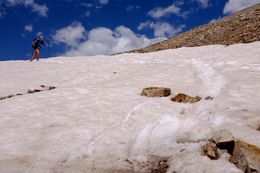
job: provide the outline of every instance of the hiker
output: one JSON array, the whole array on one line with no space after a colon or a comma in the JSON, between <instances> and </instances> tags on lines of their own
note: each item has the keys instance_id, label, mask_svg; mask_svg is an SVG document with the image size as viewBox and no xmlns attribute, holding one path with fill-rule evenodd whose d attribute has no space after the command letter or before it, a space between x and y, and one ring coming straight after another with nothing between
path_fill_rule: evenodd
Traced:
<instances>
[{"instance_id":1,"label":"hiker","mask_svg":"<svg viewBox=\"0 0 260 173\"><path fill-rule=\"evenodd\" d=\"M40 39L34 38L34 41L32 43L32 47L34 50L34 52L30 61L32 62L34 59L38 59L36 60L38 61L40 57L40 53L41 45L46 46L44 42L44 38L42 35L38 38Z\"/></svg>"}]
</instances>

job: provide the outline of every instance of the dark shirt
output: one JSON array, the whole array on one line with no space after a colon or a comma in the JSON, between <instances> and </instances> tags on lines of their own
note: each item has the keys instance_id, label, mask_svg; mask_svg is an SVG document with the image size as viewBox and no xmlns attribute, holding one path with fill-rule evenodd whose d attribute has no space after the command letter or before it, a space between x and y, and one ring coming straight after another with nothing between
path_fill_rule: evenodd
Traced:
<instances>
[{"instance_id":1,"label":"dark shirt","mask_svg":"<svg viewBox=\"0 0 260 173\"><path fill-rule=\"evenodd\" d=\"M37 39L35 38L32 44L33 49L36 50L34 49L39 49L40 50L41 49L41 45L44 45L45 47L45 44L43 40Z\"/></svg>"}]
</instances>

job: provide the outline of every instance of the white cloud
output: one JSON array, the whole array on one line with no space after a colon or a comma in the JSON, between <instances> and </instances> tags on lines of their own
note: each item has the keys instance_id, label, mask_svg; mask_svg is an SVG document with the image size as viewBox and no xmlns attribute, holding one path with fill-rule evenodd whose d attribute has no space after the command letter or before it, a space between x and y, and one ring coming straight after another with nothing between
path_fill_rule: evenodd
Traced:
<instances>
[{"instance_id":1,"label":"white cloud","mask_svg":"<svg viewBox=\"0 0 260 173\"><path fill-rule=\"evenodd\" d=\"M225 5L223 12L225 14L230 14L238 11L243 9L254 5L260 3L260 0L229 0Z\"/></svg>"},{"instance_id":2,"label":"white cloud","mask_svg":"<svg viewBox=\"0 0 260 173\"><path fill-rule=\"evenodd\" d=\"M146 28L149 28L154 30L154 36L157 37L170 37L174 36L179 33L182 32L185 25L182 25L176 28L167 22L155 22L145 21L147 22L140 23L138 27L138 30L142 30Z\"/></svg>"},{"instance_id":3,"label":"white cloud","mask_svg":"<svg viewBox=\"0 0 260 173\"><path fill-rule=\"evenodd\" d=\"M157 19L167 15L173 14L178 15L180 15L181 9L174 4L171 5L165 8L159 7L149 11L148 14L149 15L152 17Z\"/></svg>"},{"instance_id":4,"label":"white cloud","mask_svg":"<svg viewBox=\"0 0 260 173\"><path fill-rule=\"evenodd\" d=\"M104 4L102 5L107 4L108 4L109 0L99 0L100 4Z\"/></svg>"},{"instance_id":5,"label":"white cloud","mask_svg":"<svg viewBox=\"0 0 260 173\"><path fill-rule=\"evenodd\" d=\"M76 47L79 43L81 39L84 39L84 35L85 29L82 25L81 23L77 22L73 22L72 24L66 27L60 29L56 31L54 36L53 37L54 40L59 43L63 43L69 46L70 47Z\"/></svg>"},{"instance_id":6,"label":"white cloud","mask_svg":"<svg viewBox=\"0 0 260 173\"><path fill-rule=\"evenodd\" d=\"M196 0L201 6L203 8L207 8L209 5L209 0Z\"/></svg>"},{"instance_id":7,"label":"white cloud","mask_svg":"<svg viewBox=\"0 0 260 173\"><path fill-rule=\"evenodd\" d=\"M88 32L84 32L86 35L79 34L76 38L74 37L70 37L66 38L67 36L65 29L67 31L69 27L70 33L72 29L75 29L77 33L80 32L76 29L82 24L78 23L78 27L72 26L70 25L57 31L56 33L63 33L61 37L52 37L58 42L67 44L69 46L69 50L64 53L65 56L71 56L90 55L111 54L134 49L141 48L165 39L166 38L158 38L150 39L143 35L136 34L130 29L124 26L119 26L113 30L103 27L94 28ZM75 44L70 44L71 40Z\"/></svg>"},{"instance_id":8,"label":"white cloud","mask_svg":"<svg viewBox=\"0 0 260 173\"><path fill-rule=\"evenodd\" d=\"M25 31L32 32L33 30L33 26L30 24L29 24L25 26L24 29Z\"/></svg>"},{"instance_id":9,"label":"white cloud","mask_svg":"<svg viewBox=\"0 0 260 173\"><path fill-rule=\"evenodd\" d=\"M35 0L6 0L5 3L9 6L24 5L25 7L29 7L31 8L33 12L37 12L39 15L40 16L45 17L47 16L48 8L45 4L43 5L38 4L33 1Z\"/></svg>"},{"instance_id":10,"label":"white cloud","mask_svg":"<svg viewBox=\"0 0 260 173\"><path fill-rule=\"evenodd\" d=\"M149 26L151 22L149 21L145 21L147 22L143 22L139 24L138 29L138 30L142 30L146 28L149 28Z\"/></svg>"}]
</instances>

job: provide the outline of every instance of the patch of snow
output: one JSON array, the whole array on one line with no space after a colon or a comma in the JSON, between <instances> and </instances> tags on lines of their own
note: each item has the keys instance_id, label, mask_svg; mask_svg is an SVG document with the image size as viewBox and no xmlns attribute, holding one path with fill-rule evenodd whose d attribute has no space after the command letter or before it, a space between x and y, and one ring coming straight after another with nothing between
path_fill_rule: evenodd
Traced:
<instances>
[{"instance_id":1,"label":"patch of snow","mask_svg":"<svg viewBox=\"0 0 260 173\"><path fill-rule=\"evenodd\" d=\"M216 130L225 129L231 132L234 137L260 147L260 135L256 129L260 124L259 113L260 89L260 41L249 44L239 44L226 47L218 45L190 48L183 48L143 54L125 54L113 56L75 57L61 57L46 59L31 63L27 61L12 61L0 62L0 96L26 92L29 89L37 89L42 85L58 87L54 90L24 95L0 101L0 166L1 172L25 172L29 173L60 172L73 172L77 173L92 172L149 172L150 164L156 158L168 158L170 167L168 171L185 172L232 172L237 173L241 171L224 158L214 161L200 154L200 147L210 138ZM171 88L173 95L180 93L201 97L212 96L213 100L202 100L195 104L172 103L169 98L149 98L139 95L144 87L159 86Z\"/></svg>"}]
</instances>

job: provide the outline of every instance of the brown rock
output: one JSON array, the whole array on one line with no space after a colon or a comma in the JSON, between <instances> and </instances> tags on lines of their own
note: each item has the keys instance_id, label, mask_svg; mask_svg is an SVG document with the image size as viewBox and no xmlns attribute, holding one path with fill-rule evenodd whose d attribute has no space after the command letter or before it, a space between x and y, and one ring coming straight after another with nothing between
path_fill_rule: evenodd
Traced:
<instances>
[{"instance_id":1,"label":"brown rock","mask_svg":"<svg viewBox=\"0 0 260 173\"><path fill-rule=\"evenodd\" d=\"M234 141L234 138L232 134L228 131L224 129L222 130L216 131L213 136L214 141L217 143L225 142Z\"/></svg>"},{"instance_id":2,"label":"brown rock","mask_svg":"<svg viewBox=\"0 0 260 173\"><path fill-rule=\"evenodd\" d=\"M202 146L201 153L202 155L207 156L212 160L214 160L218 159L218 155L217 148L216 144L212 142L211 142L207 143L208 144Z\"/></svg>"},{"instance_id":3,"label":"brown rock","mask_svg":"<svg viewBox=\"0 0 260 173\"><path fill-rule=\"evenodd\" d=\"M201 99L201 97L197 96L195 97L189 96L185 94L181 93L178 94L170 100L174 102L185 103L195 103L200 101Z\"/></svg>"},{"instance_id":4,"label":"brown rock","mask_svg":"<svg viewBox=\"0 0 260 173\"><path fill-rule=\"evenodd\" d=\"M152 169L151 172L152 173L166 173L169 167L167 163L167 160L162 160L164 161L159 161L157 165L153 167L156 167Z\"/></svg>"},{"instance_id":5,"label":"brown rock","mask_svg":"<svg viewBox=\"0 0 260 173\"><path fill-rule=\"evenodd\" d=\"M233 153L233 152L235 144L235 140L231 133L226 130L222 130L215 132L215 133L213 137L214 140L216 144L219 149L226 150L231 156Z\"/></svg>"},{"instance_id":6,"label":"brown rock","mask_svg":"<svg viewBox=\"0 0 260 173\"><path fill-rule=\"evenodd\" d=\"M56 89L56 87L52 86L50 86L49 89L50 90Z\"/></svg>"},{"instance_id":7,"label":"brown rock","mask_svg":"<svg viewBox=\"0 0 260 173\"><path fill-rule=\"evenodd\" d=\"M9 95L5 98L11 98L15 96L16 95Z\"/></svg>"},{"instance_id":8,"label":"brown rock","mask_svg":"<svg viewBox=\"0 0 260 173\"><path fill-rule=\"evenodd\" d=\"M230 162L234 163L238 168L245 172L249 173L258 171L259 173L260 169L260 148L256 146L252 145L242 141L239 140L235 142L235 146L234 149Z\"/></svg>"},{"instance_id":9,"label":"brown rock","mask_svg":"<svg viewBox=\"0 0 260 173\"><path fill-rule=\"evenodd\" d=\"M1 100L7 99L7 97L0 97L0 101Z\"/></svg>"},{"instance_id":10,"label":"brown rock","mask_svg":"<svg viewBox=\"0 0 260 173\"><path fill-rule=\"evenodd\" d=\"M141 94L142 96L153 97L166 97L170 95L171 95L171 90L170 88L158 87L148 87L150 88L145 88L143 89Z\"/></svg>"}]
</instances>

